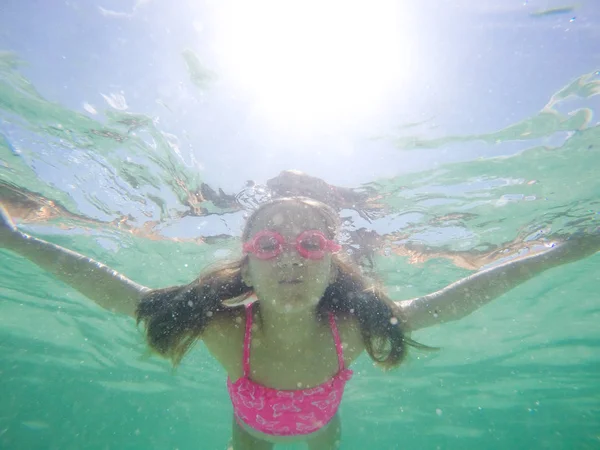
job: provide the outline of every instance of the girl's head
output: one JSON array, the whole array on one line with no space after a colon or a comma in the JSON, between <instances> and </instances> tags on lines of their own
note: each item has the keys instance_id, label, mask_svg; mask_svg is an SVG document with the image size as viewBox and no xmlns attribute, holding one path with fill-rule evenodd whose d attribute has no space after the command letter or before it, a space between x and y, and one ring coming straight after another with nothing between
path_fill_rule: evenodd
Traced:
<instances>
[{"instance_id":1,"label":"girl's head","mask_svg":"<svg viewBox=\"0 0 600 450\"><path fill-rule=\"evenodd\" d=\"M261 206L248 218L242 237L244 256L238 260L203 274L189 285L153 290L144 297L138 307L138 320L146 324L148 342L153 349L177 363L194 342L201 336L208 323L216 317L235 320L244 314L240 301L255 293L260 307L272 308L280 312L294 312L311 309L315 311L315 320L326 320L327 314L332 313L338 318L351 317L359 323L365 348L373 360L384 367L396 367L405 356L407 344L419 345L405 337L402 312L379 288L375 287L354 267L345 261L337 252L340 247L335 241L339 223L337 215L332 209L320 202L305 198L282 198Z\"/></svg>"},{"instance_id":2,"label":"girl's head","mask_svg":"<svg viewBox=\"0 0 600 450\"><path fill-rule=\"evenodd\" d=\"M253 289L260 301L262 306L272 308L281 312L292 312L316 307L328 286L336 279L336 268L331 257L342 248L335 242L338 226L337 214L325 204L306 198L282 198L260 207L248 219L242 237L245 255L242 267L242 277L245 284Z\"/></svg>"}]
</instances>

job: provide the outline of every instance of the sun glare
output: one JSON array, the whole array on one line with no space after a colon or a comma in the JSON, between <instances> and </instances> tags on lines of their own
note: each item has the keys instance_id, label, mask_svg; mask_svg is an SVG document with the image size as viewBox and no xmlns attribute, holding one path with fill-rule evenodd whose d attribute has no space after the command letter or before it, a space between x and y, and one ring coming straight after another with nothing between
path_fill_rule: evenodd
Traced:
<instances>
[{"instance_id":1,"label":"sun glare","mask_svg":"<svg viewBox=\"0 0 600 450\"><path fill-rule=\"evenodd\" d=\"M286 1L281 0L231 1L216 2L216 33L214 46L226 77L232 80L252 101L258 113L278 125L298 126L311 129L352 123L374 112L380 107L394 85L405 82L410 67L411 51L410 34L395 0L355 1L320 0Z\"/></svg>"}]
</instances>

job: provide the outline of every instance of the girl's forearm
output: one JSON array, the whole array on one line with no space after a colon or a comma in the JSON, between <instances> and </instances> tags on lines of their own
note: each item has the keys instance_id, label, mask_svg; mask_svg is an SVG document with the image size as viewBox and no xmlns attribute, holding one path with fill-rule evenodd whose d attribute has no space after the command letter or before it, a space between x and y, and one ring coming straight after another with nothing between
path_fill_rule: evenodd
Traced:
<instances>
[{"instance_id":1,"label":"girl's forearm","mask_svg":"<svg viewBox=\"0 0 600 450\"><path fill-rule=\"evenodd\" d=\"M137 306L142 294L149 290L108 267L92 259L75 252L37 238L32 237L24 233L18 232L18 237L12 240L6 248L26 258L83 294L104 308L112 311L129 315L134 317Z\"/></svg>"},{"instance_id":2,"label":"girl's forearm","mask_svg":"<svg viewBox=\"0 0 600 450\"><path fill-rule=\"evenodd\" d=\"M415 299L398 302L406 315L409 327L413 330L463 318L506 292L539 274L551 268L583 258L592 254L598 250L596 239L591 241L589 246L576 241L567 241L543 252L511 261L495 267L481 271L456 282L437 292Z\"/></svg>"}]
</instances>

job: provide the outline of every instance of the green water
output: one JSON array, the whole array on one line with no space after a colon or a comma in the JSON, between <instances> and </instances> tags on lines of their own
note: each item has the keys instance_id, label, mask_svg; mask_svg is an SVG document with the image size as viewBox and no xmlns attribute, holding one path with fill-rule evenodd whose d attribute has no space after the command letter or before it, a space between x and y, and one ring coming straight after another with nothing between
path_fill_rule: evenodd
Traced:
<instances>
[{"instance_id":1,"label":"green water","mask_svg":"<svg viewBox=\"0 0 600 450\"><path fill-rule=\"evenodd\" d=\"M600 255L582 261L549 271L505 295L461 321L419 331L412 337L443 349L435 354L413 352L401 368L384 374L364 356L353 367L356 374L347 389L341 411L343 422L342 449L505 449L509 448L600 449ZM148 356L141 332L130 319L108 313L30 263L0 249L0 449L224 449L230 434L231 408L225 387L225 375L200 343L174 373L167 362ZM597 93L599 83L584 76L553 96L546 110L518 124L487 135L442 137L431 141L417 136L396 138L395 145L409 157L427 157L430 150L476 140L490 145L531 140L531 145L513 157L479 159L443 166L431 171L375 180L369 187L376 189L386 213L379 221L393 228L385 237L391 248L375 252L375 273L396 300L432 292L472 272L451 258L500 249L514 241L525 242L542 234L554 237L592 228L598 224L600 127L592 123L590 110L569 110L567 99L585 99ZM210 243L150 239L132 234L108 222L129 213L140 225L152 219L171 226L180 220L179 214L190 207L190 195L201 183L200 177L174 157L164 134L144 116L110 113L103 124L43 99L20 73L12 55L2 56L0 106L5 126L0 144L0 175L4 186L34 192L63 205L74 216L45 222L22 220L20 226L28 232L100 260L145 285L156 287L189 281L225 249L235 249L238 241L226 238ZM425 260L413 261L392 251L400 240L426 245ZM105 189L86 189L94 176ZM202 204L206 211L226 212L211 204ZM558 145L553 142L560 133L567 133ZM129 131L135 118L136 133Z\"/></svg>"}]
</instances>

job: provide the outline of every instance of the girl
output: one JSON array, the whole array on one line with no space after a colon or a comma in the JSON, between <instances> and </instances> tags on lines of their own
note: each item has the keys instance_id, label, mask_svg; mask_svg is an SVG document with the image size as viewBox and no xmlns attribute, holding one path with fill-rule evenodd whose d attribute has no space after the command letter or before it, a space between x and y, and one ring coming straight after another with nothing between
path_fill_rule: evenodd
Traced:
<instances>
[{"instance_id":1,"label":"girl","mask_svg":"<svg viewBox=\"0 0 600 450\"><path fill-rule=\"evenodd\" d=\"M106 309L131 316L144 323L150 348L177 364L195 341L201 339L228 373L227 386L233 407L231 450L271 449L276 442L305 441L311 450L325 450L339 448L341 427L337 411L347 382L352 377L351 364L365 350L380 367L389 368L399 366L406 354L408 346L421 346L407 337L410 331L463 317L515 286L550 268L591 255L600 248L600 236L592 235L568 240L546 251L479 272L430 295L395 303L380 290L371 286L356 268L343 261L335 237L338 226L337 214L325 204L303 197L277 199L260 207L248 218L242 237L244 254L241 259L204 274L188 285L153 290L139 285L96 261L18 231L5 213L0 214L0 244L41 266Z\"/></svg>"}]
</instances>

